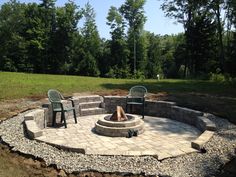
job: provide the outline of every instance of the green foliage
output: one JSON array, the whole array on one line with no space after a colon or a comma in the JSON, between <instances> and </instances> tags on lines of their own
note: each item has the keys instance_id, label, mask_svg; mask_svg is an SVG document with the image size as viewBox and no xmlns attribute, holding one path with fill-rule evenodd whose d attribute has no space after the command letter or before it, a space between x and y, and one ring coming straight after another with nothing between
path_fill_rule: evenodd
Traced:
<instances>
[{"instance_id":1,"label":"green foliage","mask_svg":"<svg viewBox=\"0 0 236 177\"><path fill-rule=\"evenodd\" d=\"M226 81L225 76L222 74L210 73L209 76L209 80L217 82L222 82Z\"/></svg>"},{"instance_id":2,"label":"green foliage","mask_svg":"<svg viewBox=\"0 0 236 177\"><path fill-rule=\"evenodd\" d=\"M83 9L77 6L74 1L68 1L64 6L58 7L55 6L55 0L42 0L40 4L34 3L21 3L14 0L8 2L1 5L0 12L0 70L7 71L42 73L65 74L119 78L139 78L143 80L147 78L156 78L157 74L161 75L165 78L198 78L205 79L210 78L214 80L222 80L222 73L227 81L227 73L231 81L236 75L236 33L235 29L236 25L236 8L235 1L231 0L225 1L220 0L212 1L164 0L162 8L167 16L175 18L177 22L183 24L185 32L180 34L159 36L143 30L146 19L144 10L145 0L125 0L120 8L112 7L108 10L107 23L110 27L111 40L101 39L98 32L95 20L95 12L92 6L88 2ZM226 13L225 26L228 28L223 28L222 13ZM82 27L78 29L78 24L82 17L84 23ZM220 68L220 72L215 75L209 73L215 73L217 68ZM225 11L219 12L225 7Z\"/></svg>"},{"instance_id":3,"label":"green foliage","mask_svg":"<svg viewBox=\"0 0 236 177\"><path fill-rule=\"evenodd\" d=\"M114 78L131 78L132 76L130 73L130 69L129 67L123 68L119 68L116 64L115 66L110 68L108 74L107 72L105 76L107 77Z\"/></svg>"},{"instance_id":4,"label":"green foliage","mask_svg":"<svg viewBox=\"0 0 236 177\"><path fill-rule=\"evenodd\" d=\"M24 33L24 27L25 23L24 12L25 5L18 2L12 0L2 5L0 11L0 44L1 42L0 49L0 70L6 70L17 71L17 70L21 71L25 71L24 67L26 63L27 56L25 55L26 51L25 39L22 37L22 33Z\"/></svg>"},{"instance_id":5,"label":"green foliage","mask_svg":"<svg viewBox=\"0 0 236 177\"><path fill-rule=\"evenodd\" d=\"M109 59L110 59L107 63L110 67L109 71L106 75L107 77L120 78L124 78L129 77L129 74L130 70L128 64L130 51L128 49L127 42L126 40L124 30L125 32L125 27L124 20L122 16L119 12L117 8L113 7L111 7L108 14L107 18L108 22L107 23L110 27L112 31L111 32L111 41L109 41L110 55Z\"/></svg>"},{"instance_id":6,"label":"green foliage","mask_svg":"<svg viewBox=\"0 0 236 177\"><path fill-rule=\"evenodd\" d=\"M3 64L2 69L6 71L10 71L14 72L17 71L17 70L12 60L8 58L4 57L3 60L4 66Z\"/></svg>"},{"instance_id":7,"label":"green foliage","mask_svg":"<svg viewBox=\"0 0 236 177\"><path fill-rule=\"evenodd\" d=\"M2 5L0 12L0 38L3 45L0 46L0 62L1 64L0 69L6 70L10 66L8 61L11 61L11 65L14 65L14 70L21 71L41 73L65 73L61 70L64 63L71 63L72 38L77 30L77 25L80 18L81 14L76 5L72 2L65 4L65 7L56 8L53 0L44 0L39 4L34 3L26 4L22 4L15 1L11 1ZM8 62L5 65L4 61ZM9 58L5 60L2 58ZM1 66L8 66L1 68Z\"/></svg>"},{"instance_id":8,"label":"green foliage","mask_svg":"<svg viewBox=\"0 0 236 177\"><path fill-rule=\"evenodd\" d=\"M57 29L52 31L52 38L51 42L53 45L50 50L51 50L51 57L50 68L57 73L68 73L70 72L72 67L73 67L73 59L75 58L73 55L73 50L75 50L74 42L78 36L76 34L78 29L77 28L78 23L82 16L82 13L74 3L74 2L71 1L67 3L66 2L65 7L61 7L56 9L56 23ZM70 66L67 70L67 72L64 71L62 66L66 64Z\"/></svg>"},{"instance_id":9,"label":"green foliage","mask_svg":"<svg viewBox=\"0 0 236 177\"><path fill-rule=\"evenodd\" d=\"M145 70L145 76L148 78L156 78L157 74L161 74L163 73L162 68L161 54L160 37L152 33L146 32L147 42L147 62Z\"/></svg>"},{"instance_id":10,"label":"green foliage","mask_svg":"<svg viewBox=\"0 0 236 177\"><path fill-rule=\"evenodd\" d=\"M165 0L163 4L162 3L162 8L167 16L176 18L177 22L182 23L185 29L185 41L178 48L182 52L176 52L175 55L177 63L177 71L182 64L185 67L184 72L185 77L187 77L187 70L189 70L190 75L193 77L197 77L203 73L208 73L215 70L217 67L222 68L224 60L224 54L222 42L222 23L219 11L220 11L221 5L224 1L195 1L179 0L175 1L171 0Z\"/></svg>"},{"instance_id":11,"label":"green foliage","mask_svg":"<svg viewBox=\"0 0 236 177\"><path fill-rule=\"evenodd\" d=\"M145 77L144 72L138 70L137 72L136 70L135 76L134 74L133 79L137 79L141 81L142 82L144 82Z\"/></svg>"},{"instance_id":12,"label":"green foliage","mask_svg":"<svg viewBox=\"0 0 236 177\"><path fill-rule=\"evenodd\" d=\"M98 60L97 56L99 55L100 51L100 39L95 22L95 14L94 10L91 5L88 2L85 6L83 13L85 19L84 26L81 31L82 31L82 37L83 37L81 41L82 43L82 47L81 51L82 55L80 53L80 62L78 66L78 68L79 74L87 76L99 76L100 72L98 68L98 63L97 65Z\"/></svg>"},{"instance_id":13,"label":"green foliage","mask_svg":"<svg viewBox=\"0 0 236 177\"><path fill-rule=\"evenodd\" d=\"M78 68L78 72L80 75L89 76L98 76L100 75L99 70L98 70L96 61L92 54L88 53L85 53L85 54L82 61L79 63Z\"/></svg>"},{"instance_id":14,"label":"green foliage","mask_svg":"<svg viewBox=\"0 0 236 177\"><path fill-rule=\"evenodd\" d=\"M227 74L218 73L220 72L212 73L213 72L209 73L209 78L207 78L211 81L218 82L222 83L229 84L235 87L236 85L236 78L231 77L230 75L226 73Z\"/></svg>"},{"instance_id":15,"label":"green foliage","mask_svg":"<svg viewBox=\"0 0 236 177\"><path fill-rule=\"evenodd\" d=\"M113 68L110 68L108 73L105 74L106 77L112 78L116 78L116 74Z\"/></svg>"},{"instance_id":16,"label":"green foliage","mask_svg":"<svg viewBox=\"0 0 236 177\"><path fill-rule=\"evenodd\" d=\"M128 42L128 48L130 52L129 63L129 64L133 70L134 75L136 71L137 70L141 70L143 71L146 66L146 46L147 48L145 36L143 32L143 28L146 21L146 17L144 13L144 5L146 1L144 0L126 0L124 4L119 8L120 12L125 19L127 24L128 24L128 36L127 34L128 39L127 44Z\"/></svg>"}]
</instances>

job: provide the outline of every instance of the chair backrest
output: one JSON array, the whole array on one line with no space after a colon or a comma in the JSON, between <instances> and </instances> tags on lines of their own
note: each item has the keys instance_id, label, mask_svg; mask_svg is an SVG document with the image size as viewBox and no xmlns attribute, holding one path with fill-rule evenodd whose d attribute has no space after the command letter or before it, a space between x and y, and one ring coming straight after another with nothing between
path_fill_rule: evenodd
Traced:
<instances>
[{"instance_id":1,"label":"chair backrest","mask_svg":"<svg viewBox=\"0 0 236 177\"><path fill-rule=\"evenodd\" d=\"M64 98L59 91L52 89L51 88L48 92L48 96L49 100L50 101L52 105L52 109L54 110L59 108L60 109L61 109L61 105L60 103L63 98L64 100Z\"/></svg>"},{"instance_id":2,"label":"chair backrest","mask_svg":"<svg viewBox=\"0 0 236 177\"><path fill-rule=\"evenodd\" d=\"M145 96L147 93L147 89L143 86L134 86L130 89L129 94L130 96L135 97L145 97Z\"/></svg>"},{"instance_id":3,"label":"chair backrest","mask_svg":"<svg viewBox=\"0 0 236 177\"><path fill-rule=\"evenodd\" d=\"M60 92L56 91L58 90L50 89L48 92L48 97L50 102L59 102L63 99L64 99L62 95L61 96Z\"/></svg>"}]
</instances>

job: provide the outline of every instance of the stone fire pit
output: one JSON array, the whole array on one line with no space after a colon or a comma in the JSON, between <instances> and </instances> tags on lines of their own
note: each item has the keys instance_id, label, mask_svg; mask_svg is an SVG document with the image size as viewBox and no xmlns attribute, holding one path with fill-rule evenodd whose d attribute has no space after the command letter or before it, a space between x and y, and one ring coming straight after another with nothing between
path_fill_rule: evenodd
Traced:
<instances>
[{"instance_id":1,"label":"stone fire pit","mask_svg":"<svg viewBox=\"0 0 236 177\"><path fill-rule=\"evenodd\" d=\"M144 132L144 124L143 120L142 120L135 115L129 115L129 114L127 115L128 119L127 121L123 121L117 122L106 119L109 118L111 115L106 116L100 119L95 123L95 127L94 129L96 133L101 135L113 137L126 137L128 133L129 130L133 130L134 131L138 130L138 134L140 134Z\"/></svg>"},{"instance_id":2,"label":"stone fire pit","mask_svg":"<svg viewBox=\"0 0 236 177\"><path fill-rule=\"evenodd\" d=\"M123 110L122 107L118 106L117 105L117 109L112 115L108 115L99 119L95 124L95 128L94 129L96 133L101 135L113 137L125 137L128 135L128 131L137 131L139 135L140 134L144 132L144 123L139 117L130 114L126 115Z\"/></svg>"}]
</instances>

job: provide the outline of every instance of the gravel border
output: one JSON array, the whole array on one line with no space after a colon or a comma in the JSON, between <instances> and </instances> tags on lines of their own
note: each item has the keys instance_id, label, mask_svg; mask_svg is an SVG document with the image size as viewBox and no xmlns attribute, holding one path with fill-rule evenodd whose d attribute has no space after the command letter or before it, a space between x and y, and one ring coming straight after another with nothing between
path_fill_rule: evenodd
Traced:
<instances>
[{"instance_id":1,"label":"gravel border","mask_svg":"<svg viewBox=\"0 0 236 177\"><path fill-rule=\"evenodd\" d=\"M236 126L224 119L218 118L210 114L206 114L208 118L216 124L217 128L216 132L209 142L205 144L206 153L193 153L173 158L170 158L159 161L155 158L151 156L139 156L135 157L117 156L86 155L74 152L63 151L52 146L25 138L23 125L24 115L31 111L27 111L7 120L3 121L0 125L0 138L11 147L13 151L17 151L25 154L29 154L42 159L46 162L47 165L56 165L58 169L62 169L69 173L75 172L92 171L115 173L125 174L126 173L151 175L179 177L198 176L214 176L218 174L221 166L229 161L234 155L234 149L236 146Z\"/></svg>"}]
</instances>

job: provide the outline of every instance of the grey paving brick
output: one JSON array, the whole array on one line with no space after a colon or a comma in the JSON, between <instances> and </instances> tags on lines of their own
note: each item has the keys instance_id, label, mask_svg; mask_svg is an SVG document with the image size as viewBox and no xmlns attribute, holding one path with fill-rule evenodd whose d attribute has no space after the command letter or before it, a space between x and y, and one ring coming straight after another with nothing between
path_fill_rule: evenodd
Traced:
<instances>
[{"instance_id":1,"label":"grey paving brick","mask_svg":"<svg viewBox=\"0 0 236 177\"><path fill-rule=\"evenodd\" d=\"M69 148L71 145L71 150L76 151L83 152L86 154L116 155L156 155L159 159L163 159L169 157L176 156L182 154L197 151L191 147L191 141L193 141L199 136L201 132L192 126L175 121L170 120L163 118L161 118L146 116L144 120L145 124L145 132L136 137L129 138L123 137L112 137L100 136L91 131L94 126L96 121L100 118L106 115L97 115L81 117L78 120L78 124L74 123L73 119L68 119L68 127L66 130L64 127L58 128L49 128L43 129L43 135L37 139L51 144L59 143L57 144Z\"/></svg>"}]
</instances>

